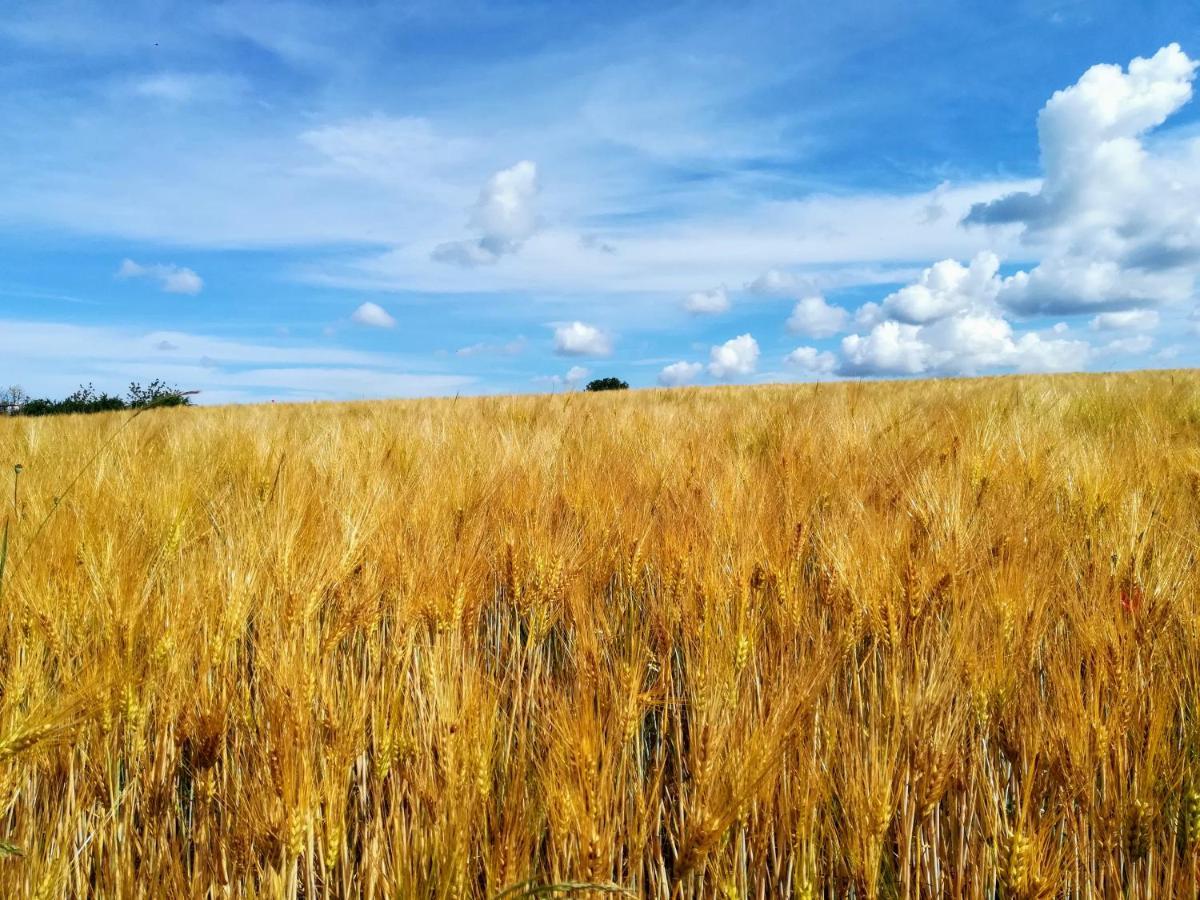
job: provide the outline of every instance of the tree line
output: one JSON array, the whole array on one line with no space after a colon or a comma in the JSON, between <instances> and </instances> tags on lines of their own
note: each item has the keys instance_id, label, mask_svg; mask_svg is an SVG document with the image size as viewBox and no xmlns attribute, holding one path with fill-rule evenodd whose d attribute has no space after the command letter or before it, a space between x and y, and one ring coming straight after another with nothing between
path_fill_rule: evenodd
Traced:
<instances>
[{"instance_id":1,"label":"tree line","mask_svg":"<svg viewBox=\"0 0 1200 900\"><path fill-rule=\"evenodd\" d=\"M144 386L136 382L131 383L124 396L97 391L91 383L83 385L64 399L37 398L31 397L19 386L10 387L0 393L0 413L11 415L40 416L49 415L104 412L146 408L190 405L193 391L183 391L156 378Z\"/></svg>"}]
</instances>

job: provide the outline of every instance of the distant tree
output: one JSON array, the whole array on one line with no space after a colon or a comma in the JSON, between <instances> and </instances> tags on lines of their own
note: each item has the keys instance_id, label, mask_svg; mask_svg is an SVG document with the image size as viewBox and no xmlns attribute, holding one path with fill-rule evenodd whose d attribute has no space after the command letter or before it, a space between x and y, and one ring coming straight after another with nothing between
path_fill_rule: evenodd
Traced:
<instances>
[{"instance_id":1,"label":"distant tree","mask_svg":"<svg viewBox=\"0 0 1200 900\"><path fill-rule=\"evenodd\" d=\"M6 413L13 414L17 412L28 402L29 398L25 391L18 385L13 385L0 392L0 415Z\"/></svg>"},{"instance_id":2,"label":"distant tree","mask_svg":"<svg viewBox=\"0 0 1200 900\"><path fill-rule=\"evenodd\" d=\"M156 379L144 387L136 382L130 385L127 400L122 397L96 391L91 383L83 385L63 400L31 399L20 393L21 403L7 408L22 415L36 416L77 413L91 413L166 406L190 405L190 396L194 391L184 392ZM12 395L12 388L0 395L0 410L5 410L3 398Z\"/></svg>"},{"instance_id":3,"label":"distant tree","mask_svg":"<svg viewBox=\"0 0 1200 900\"><path fill-rule=\"evenodd\" d=\"M82 386L59 403L56 412L63 413L85 413L122 410L127 406L119 396L110 395L104 392L97 393L91 383Z\"/></svg>"},{"instance_id":4,"label":"distant tree","mask_svg":"<svg viewBox=\"0 0 1200 900\"><path fill-rule=\"evenodd\" d=\"M586 386L586 391L593 391L624 390L629 388L628 383L615 377L607 377L590 381Z\"/></svg>"}]
</instances>

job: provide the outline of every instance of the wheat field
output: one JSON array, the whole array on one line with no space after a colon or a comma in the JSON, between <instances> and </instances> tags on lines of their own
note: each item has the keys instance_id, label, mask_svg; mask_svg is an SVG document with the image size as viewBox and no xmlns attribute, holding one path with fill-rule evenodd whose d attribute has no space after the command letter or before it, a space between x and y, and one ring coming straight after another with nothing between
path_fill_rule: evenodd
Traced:
<instances>
[{"instance_id":1,"label":"wheat field","mask_svg":"<svg viewBox=\"0 0 1200 900\"><path fill-rule=\"evenodd\" d=\"M796 897L1195 896L1200 835L1200 373L1166 372L867 384L856 383L209 409L0 421L7 550L0 589L0 896L9 897Z\"/></svg>"}]
</instances>

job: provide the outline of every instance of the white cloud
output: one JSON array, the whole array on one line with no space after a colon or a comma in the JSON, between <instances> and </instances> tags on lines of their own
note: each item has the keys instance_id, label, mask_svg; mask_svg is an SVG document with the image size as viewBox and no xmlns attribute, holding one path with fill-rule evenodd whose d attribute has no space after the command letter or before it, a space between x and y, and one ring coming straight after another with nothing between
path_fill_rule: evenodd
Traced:
<instances>
[{"instance_id":1,"label":"white cloud","mask_svg":"<svg viewBox=\"0 0 1200 900\"><path fill-rule=\"evenodd\" d=\"M1184 300L1191 296L1195 276L1187 270L1150 271L1124 268L1118 260L1072 255L1048 257L1029 272L1021 271L1003 280L997 295L998 301L1008 309L1023 315L1056 314L1072 314L1125 309Z\"/></svg>"},{"instance_id":2,"label":"white cloud","mask_svg":"<svg viewBox=\"0 0 1200 900\"><path fill-rule=\"evenodd\" d=\"M191 269L171 264L160 264L142 265L127 257L122 262L116 274L116 278L125 279L143 278L156 282L163 292L193 295L199 294L203 288L203 281L199 275Z\"/></svg>"},{"instance_id":3,"label":"white cloud","mask_svg":"<svg viewBox=\"0 0 1200 900\"><path fill-rule=\"evenodd\" d=\"M372 302L364 302L354 312L351 317L354 322L366 326L380 328L393 328L397 321L385 310L380 306Z\"/></svg>"},{"instance_id":4,"label":"white cloud","mask_svg":"<svg viewBox=\"0 0 1200 900\"><path fill-rule=\"evenodd\" d=\"M785 362L811 376L818 377L829 377L837 371L838 365L837 357L830 351L820 351L812 347L803 346L795 349L785 356Z\"/></svg>"},{"instance_id":5,"label":"white cloud","mask_svg":"<svg viewBox=\"0 0 1200 900\"><path fill-rule=\"evenodd\" d=\"M1150 57L1133 59L1125 71L1114 65L1094 65L1072 86L1055 93L1039 114L1038 133L1045 176L1039 190L1015 192L987 203L976 204L965 220L968 224L1020 225L1022 240L1042 258L1036 267L1005 280L997 299L1006 307L1022 314L1094 312L1158 305L1190 299L1200 267L1200 138L1146 146L1144 134L1162 124L1190 100L1197 65L1174 43Z\"/></svg>"},{"instance_id":6,"label":"white cloud","mask_svg":"<svg viewBox=\"0 0 1200 900\"><path fill-rule=\"evenodd\" d=\"M1158 326L1160 319L1159 313L1152 309L1135 309L1122 311L1102 313L1094 317L1089 324L1092 329L1098 331L1142 331L1153 330Z\"/></svg>"},{"instance_id":7,"label":"white cloud","mask_svg":"<svg viewBox=\"0 0 1200 900\"><path fill-rule=\"evenodd\" d=\"M1138 355L1143 354L1150 350L1154 342L1151 336L1142 334L1112 340L1103 348L1109 354Z\"/></svg>"},{"instance_id":8,"label":"white cloud","mask_svg":"<svg viewBox=\"0 0 1200 900\"><path fill-rule=\"evenodd\" d=\"M787 322L787 327L790 332L816 338L829 337L844 330L849 316L843 308L828 304L823 296L815 295L799 300Z\"/></svg>"},{"instance_id":9,"label":"white cloud","mask_svg":"<svg viewBox=\"0 0 1200 900\"><path fill-rule=\"evenodd\" d=\"M711 347L708 371L713 377L724 379L734 376L743 376L751 374L755 371L760 350L756 340L749 334L744 334L730 340L719 346Z\"/></svg>"},{"instance_id":10,"label":"white cloud","mask_svg":"<svg viewBox=\"0 0 1200 900\"><path fill-rule=\"evenodd\" d=\"M578 321L557 325L554 332L554 349L557 354L567 356L606 356L612 353L612 341L610 336L597 327Z\"/></svg>"},{"instance_id":11,"label":"white cloud","mask_svg":"<svg viewBox=\"0 0 1200 900\"><path fill-rule=\"evenodd\" d=\"M694 382L703 371L703 367L700 363L694 362L680 361L665 366L658 375L658 382L665 386L678 386Z\"/></svg>"},{"instance_id":12,"label":"white cloud","mask_svg":"<svg viewBox=\"0 0 1200 900\"><path fill-rule=\"evenodd\" d=\"M684 301L683 306L686 311L695 315L724 313L730 309L730 302L727 291L723 286L707 291L699 291L688 294Z\"/></svg>"},{"instance_id":13,"label":"white cloud","mask_svg":"<svg viewBox=\"0 0 1200 900\"><path fill-rule=\"evenodd\" d=\"M919 374L927 370L928 365L929 347L919 338L920 326L888 321L877 324L866 337L855 334L844 337L841 344L843 359L842 371L846 374L856 375L888 374Z\"/></svg>"},{"instance_id":14,"label":"white cloud","mask_svg":"<svg viewBox=\"0 0 1200 900\"><path fill-rule=\"evenodd\" d=\"M976 255L967 268L952 259L943 260L924 270L918 281L887 296L880 305L879 314L883 317L910 324L926 324L964 310L991 303L1000 287L997 277L1000 259L991 251L983 251Z\"/></svg>"},{"instance_id":15,"label":"white cloud","mask_svg":"<svg viewBox=\"0 0 1200 900\"><path fill-rule=\"evenodd\" d=\"M1016 337L1010 324L1000 316L981 311L960 313L928 325L915 325L889 320L876 324L866 336L850 335L843 339L841 374L853 375L975 374L984 370L1000 368L1031 372L1081 369L1089 357L1090 347L1084 342L1044 338L1032 332Z\"/></svg>"},{"instance_id":16,"label":"white cloud","mask_svg":"<svg viewBox=\"0 0 1200 900\"><path fill-rule=\"evenodd\" d=\"M515 253L537 228L538 222L534 206L539 189L536 163L526 160L492 175L484 187L473 209L469 224L481 236L475 241L460 241L442 244L434 249L433 256L435 260L469 266L491 263L505 255Z\"/></svg>"}]
</instances>

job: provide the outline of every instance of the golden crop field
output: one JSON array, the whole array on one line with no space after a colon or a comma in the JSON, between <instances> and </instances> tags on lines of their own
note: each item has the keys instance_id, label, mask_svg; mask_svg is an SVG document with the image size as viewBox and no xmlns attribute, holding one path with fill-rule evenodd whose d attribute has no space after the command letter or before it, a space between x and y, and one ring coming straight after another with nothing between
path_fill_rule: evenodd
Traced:
<instances>
[{"instance_id":1,"label":"golden crop field","mask_svg":"<svg viewBox=\"0 0 1200 900\"><path fill-rule=\"evenodd\" d=\"M488 897L549 896L908 897L1195 896L1200 837L1200 373L1159 373L866 384L835 384L321 405L173 409L131 414L0 420L7 555L0 596L0 897Z\"/></svg>"}]
</instances>

